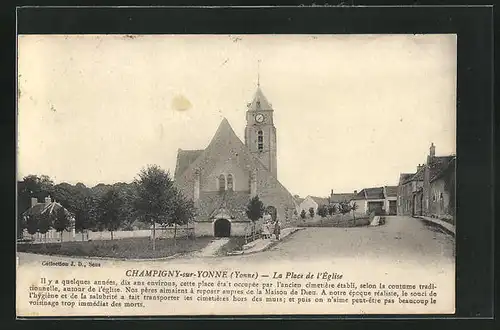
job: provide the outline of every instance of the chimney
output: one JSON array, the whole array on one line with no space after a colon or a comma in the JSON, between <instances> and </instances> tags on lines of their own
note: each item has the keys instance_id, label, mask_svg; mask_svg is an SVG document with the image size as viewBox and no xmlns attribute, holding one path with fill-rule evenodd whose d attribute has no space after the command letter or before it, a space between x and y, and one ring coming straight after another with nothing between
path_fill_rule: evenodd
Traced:
<instances>
[{"instance_id":1,"label":"chimney","mask_svg":"<svg viewBox=\"0 0 500 330\"><path fill-rule=\"evenodd\" d=\"M333 189L331 189L331 196L333 196L333 193L334 195Z\"/></svg>"},{"instance_id":2,"label":"chimney","mask_svg":"<svg viewBox=\"0 0 500 330\"><path fill-rule=\"evenodd\" d=\"M421 170L422 169L424 164L418 164L417 168L417 172Z\"/></svg>"},{"instance_id":3,"label":"chimney","mask_svg":"<svg viewBox=\"0 0 500 330\"><path fill-rule=\"evenodd\" d=\"M257 174L256 170L255 170L251 172L250 185L251 198L257 196Z\"/></svg>"},{"instance_id":4,"label":"chimney","mask_svg":"<svg viewBox=\"0 0 500 330\"><path fill-rule=\"evenodd\" d=\"M45 204L50 204L52 201L50 195L46 197L45 198Z\"/></svg>"},{"instance_id":5,"label":"chimney","mask_svg":"<svg viewBox=\"0 0 500 330\"><path fill-rule=\"evenodd\" d=\"M193 202L196 203L199 201L200 191L200 171L199 169L195 169L194 174L194 189L193 198Z\"/></svg>"},{"instance_id":6,"label":"chimney","mask_svg":"<svg viewBox=\"0 0 500 330\"><path fill-rule=\"evenodd\" d=\"M31 197L31 207L36 206L34 205L38 204L38 199L35 197Z\"/></svg>"},{"instance_id":7,"label":"chimney","mask_svg":"<svg viewBox=\"0 0 500 330\"><path fill-rule=\"evenodd\" d=\"M354 190L354 191L355 196L358 192L357 190Z\"/></svg>"}]
</instances>

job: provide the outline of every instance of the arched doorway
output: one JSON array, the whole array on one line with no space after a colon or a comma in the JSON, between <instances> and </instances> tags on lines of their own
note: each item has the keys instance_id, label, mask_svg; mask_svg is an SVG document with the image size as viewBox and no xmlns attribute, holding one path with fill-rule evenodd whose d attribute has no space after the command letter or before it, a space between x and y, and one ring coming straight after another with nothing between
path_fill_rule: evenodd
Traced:
<instances>
[{"instance_id":1,"label":"arched doorway","mask_svg":"<svg viewBox=\"0 0 500 330\"><path fill-rule=\"evenodd\" d=\"M231 232L231 222L228 220L224 218L220 218L215 221L214 226L214 236L217 237L229 237Z\"/></svg>"}]
</instances>

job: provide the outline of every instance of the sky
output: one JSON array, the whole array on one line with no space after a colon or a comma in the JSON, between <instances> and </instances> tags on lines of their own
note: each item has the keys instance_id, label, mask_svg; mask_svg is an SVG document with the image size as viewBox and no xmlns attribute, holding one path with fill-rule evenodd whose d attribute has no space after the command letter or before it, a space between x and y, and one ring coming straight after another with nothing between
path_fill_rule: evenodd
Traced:
<instances>
[{"instance_id":1,"label":"sky","mask_svg":"<svg viewBox=\"0 0 500 330\"><path fill-rule=\"evenodd\" d=\"M56 182L81 183L91 187L99 183L131 182L145 165L156 164L174 174L177 149L203 149L208 145L222 119L227 118L238 136L244 141L245 111L256 90L258 73L261 87L274 109L274 120L277 131L278 179L292 194L326 196L332 191L342 193L385 185L397 185L400 172L415 172L418 164L425 162L432 141L436 147L436 155L455 154L456 139L456 35L157 35L125 36L121 35L19 35L18 43L18 178L31 174L48 175Z\"/></svg>"}]
</instances>

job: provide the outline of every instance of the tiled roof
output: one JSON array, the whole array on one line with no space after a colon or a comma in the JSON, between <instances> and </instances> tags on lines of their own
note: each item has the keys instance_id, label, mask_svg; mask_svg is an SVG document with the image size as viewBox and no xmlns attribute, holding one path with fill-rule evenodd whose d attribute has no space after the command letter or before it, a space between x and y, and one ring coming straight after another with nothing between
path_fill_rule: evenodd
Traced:
<instances>
[{"instance_id":1,"label":"tiled roof","mask_svg":"<svg viewBox=\"0 0 500 330\"><path fill-rule=\"evenodd\" d=\"M251 111L268 110L272 110L272 106L264 95L260 87L258 87L252 101L248 105L248 110Z\"/></svg>"},{"instance_id":2,"label":"tiled roof","mask_svg":"<svg viewBox=\"0 0 500 330\"><path fill-rule=\"evenodd\" d=\"M241 191L228 191L221 193L217 191L211 192L200 192L200 196L197 210L199 215L207 220L216 215L219 210L224 209L233 217L240 220L247 220L246 212L246 208L250 199L250 195L249 192Z\"/></svg>"},{"instance_id":3,"label":"tiled roof","mask_svg":"<svg viewBox=\"0 0 500 330\"><path fill-rule=\"evenodd\" d=\"M450 168L455 166L456 161L456 157L454 156L446 156L442 157L435 157L433 161L429 166L429 175L430 181L433 181L439 178L443 174Z\"/></svg>"},{"instance_id":4,"label":"tiled roof","mask_svg":"<svg viewBox=\"0 0 500 330\"><path fill-rule=\"evenodd\" d=\"M397 197L397 193L398 187L396 186L385 186L386 196L387 197Z\"/></svg>"},{"instance_id":5,"label":"tiled roof","mask_svg":"<svg viewBox=\"0 0 500 330\"><path fill-rule=\"evenodd\" d=\"M175 178L179 177L189 166L192 163L202 154L203 150L184 150L180 149L178 150L176 167L174 175Z\"/></svg>"},{"instance_id":6,"label":"tiled roof","mask_svg":"<svg viewBox=\"0 0 500 330\"><path fill-rule=\"evenodd\" d=\"M374 188L365 188L366 198L369 199L383 199L385 198L383 190L383 187L378 187Z\"/></svg>"},{"instance_id":7,"label":"tiled roof","mask_svg":"<svg viewBox=\"0 0 500 330\"><path fill-rule=\"evenodd\" d=\"M331 194L330 197L330 202L335 203L343 202L345 201L349 201L355 197L355 195L351 193L338 193L336 194Z\"/></svg>"},{"instance_id":8,"label":"tiled roof","mask_svg":"<svg viewBox=\"0 0 500 330\"><path fill-rule=\"evenodd\" d=\"M400 185L405 183L409 181L416 173L401 173L399 183Z\"/></svg>"},{"instance_id":9,"label":"tiled roof","mask_svg":"<svg viewBox=\"0 0 500 330\"><path fill-rule=\"evenodd\" d=\"M64 209L65 213L70 216L72 216L71 212L70 212L59 203L57 202L53 202L49 203L38 203L31 207L22 214L27 216L32 215L39 215L47 212L50 214L52 214L61 208Z\"/></svg>"},{"instance_id":10,"label":"tiled roof","mask_svg":"<svg viewBox=\"0 0 500 330\"><path fill-rule=\"evenodd\" d=\"M424 167L423 167L417 171L408 181L423 181L424 179Z\"/></svg>"},{"instance_id":11,"label":"tiled roof","mask_svg":"<svg viewBox=\"0 0 500 330\"><path fill-rule=\"evenodd\" d=\"M318 206L323 205L328 205L328 199L326 198L313 196L309 196L312 200L318 204Z\"/></svg>"},{"instance_id":12,"label":"tiled roof","mask_svg":"<svg viewBox=\"0 0 500 330\"><path fill-rule=\"evenodd\" d=\"M356 200L364 200L383 199L385 198L383 190L383 187L377 187L373 188L365 188L358 193L353 199Z\"/></svg>"}]
</instances>

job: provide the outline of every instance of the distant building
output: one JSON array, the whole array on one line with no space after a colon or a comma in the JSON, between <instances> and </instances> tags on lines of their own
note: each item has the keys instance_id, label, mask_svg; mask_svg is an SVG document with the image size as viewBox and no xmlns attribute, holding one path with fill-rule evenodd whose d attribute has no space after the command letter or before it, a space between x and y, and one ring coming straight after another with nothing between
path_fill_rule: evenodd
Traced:
<instances>
[{"instance_id":1,"label":"distant building","mask_svg":"<svg viewBox=\"0 0 500 330\"><path fill-rule=\"evenodd\" d=\"M69 225L66 231L67 232L63 232L63 240L73 240L75 237L75 219L72 213L70 212L59 203L52 200L50 196L45 198L43 203L38 202L38 199L33 197L31 199L31 207L21 214L25 221L31 216L46 214L50 216L54 216L59 209L63 209L70 221ZM44 239L60 239L60 233L57 233L55 229L51 228L45 235ZM24 236L28 235L25 231Z\"/></svg>"},{"instance_id":2,"label":"distant building","mask_svg":"<svg viewBox=\"0 0 500 330\"><path fill-rule=\"evenodd\" d=\"M292 219L297 206L294 198L290 193L277 179L277 149L276 130L273 119L273 108L264 95L260 87L258 87L253 99L247 106L246 116L245 143L240 140L233 130L227 119L222 120L213 138L206 148L201 150L178 150L177 161L174 177L176 185L181 189L185 196L193 200L198 212L195 221L195 235L234 236L244 235L251 222L248 218L245 211L249 201L253 196L258 196L265 206L272 206L276 208L278 218L285 227Z\"/></svg>"},{"instance_id":3,"label":"distant building","mask_svg":"<svg viewBox=\"0 0 500 330\"><path fill-rule=\"evenodd\" d=\"M323 205L327 205L330 203L329 202L328 198L318 197L309 195L303 200L299 206L300 212L299 210L299 215L302 210L303 210L309 215L309 210L311 207L315 210L314 211L316 215L319 206Z\"/></svg>"},{"instance_id":4,"label":"distant building","mask_svg":"<svg viewBox=\"0 0 500 330\"><path fill-rule=\"evenodd\" d=\"M368 213L375 212L379 214L385 213L385 198L384 191L383 187L376 187L374 188L364 188L351 199L351 204L356 203L358 208L356 212L361 213Z\"/></svg>"},{"instance_id":5,"label":"distant building","mask_svg":"<svg viewBox=\"0 0 500 330\"><path fill-rule=\"evenodd\" d=\"M352 204L352 201L357 194L357 192L355 189L354 193L334 193L334 190L332 189L329 198L328 196L329 204L336 207L336 210L339 210L339 207L341 203L348 203Z\"/></svg>"}]
</instances>

